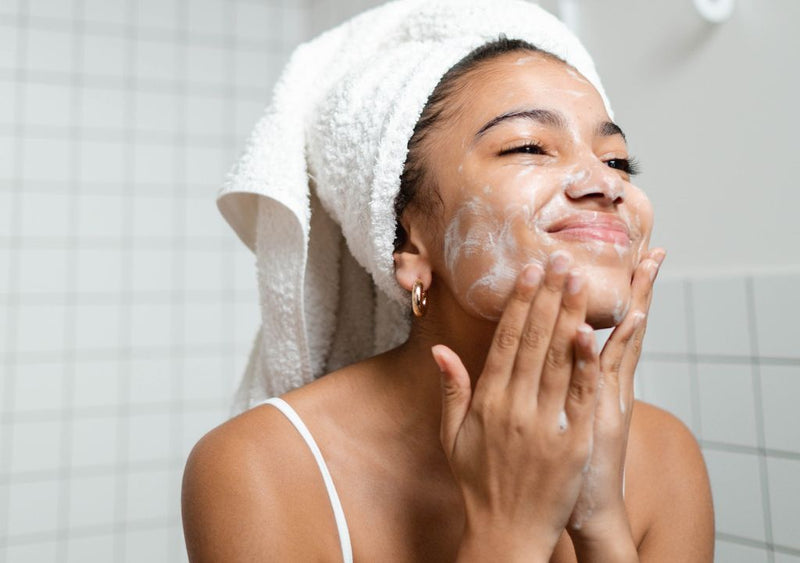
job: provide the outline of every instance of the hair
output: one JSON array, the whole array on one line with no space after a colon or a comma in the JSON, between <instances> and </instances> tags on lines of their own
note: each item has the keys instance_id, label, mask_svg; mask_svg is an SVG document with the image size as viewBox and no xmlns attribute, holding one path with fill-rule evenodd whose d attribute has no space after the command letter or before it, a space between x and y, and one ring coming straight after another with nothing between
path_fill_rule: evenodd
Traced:
<instances>
[{"instance_id":1,"label":"hair","mask_svg":"<svg viewBox=\"0 0 800 563\"><path fill-rule=\"evenodd\" d=\"M431 131L455 112L447 101L465 87L464 77L485 63L507 53L518 51L532 52L564 63L563 59L524 40L509 39L502 33L498 39L486 43L470 52L445 73L427 100L407 146L408 150L404 168L400 178L400 189L394 204L396 223L394 247L397 252L407 241L407 233L401 224L400 219L405 209L411 206L423 213L423 217L431 219L443 208L443 202L434 183L429 179L425 159L425 142Z\"/></svg>"}]
</instances>

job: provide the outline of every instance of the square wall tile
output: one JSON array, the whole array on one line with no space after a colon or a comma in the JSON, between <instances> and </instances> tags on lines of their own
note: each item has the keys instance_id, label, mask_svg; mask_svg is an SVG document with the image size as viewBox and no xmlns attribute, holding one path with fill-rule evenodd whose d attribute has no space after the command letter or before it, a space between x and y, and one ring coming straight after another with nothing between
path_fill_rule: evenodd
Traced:
<instances>
[{"instance_id":1,"label":"square wall tile","mask_svg":"<svg viewBox=\"0 0 800 563\"><path fill-rule=\"evenodd\" d=\"M135 60L135 72L138 79L145 81L151 80L171 82L177 82L179 77L176 64L178 51L174 43L170 42L142 39L137 42ZM173 100L176 104L179 100Z\"/></svg>"},{"instance_id":2,"label":"square wall tile","mask_svg":"<svg viewBox=\"0 0 800 563\"><path fill-rule=\"evenodd\" d=\"M172 193L175 189L177 175L176 162L180 149L175 146L168 144L139 141L133 145L133 154L134 164L133 176L135 184L151 184L159 186L159 193L164 195Z\"/></svg>"},{"instance_id":3,"label":"square wall tile","mask_svg":"<svg viewBox=\"0 0 800 563\"><path fill-rule=\"evenodd\" d=\"M57 528L59 489L64 483L58 480L48 480L44 481L13 483L9 490L8 521L8 536L12 538L17 535L30 534L45 534L53 532ZM48 558L37 561L52 561L55 559ZM22 560L13 558L9 561L18 561Z\"/></svg>"},{"instance_id":4,"label":"square wall tile","mask_svg":"<svg viewBox=\"0 0 800 563\"><path fill-rule=\"evenodd\" d=\"M16 473L22 473L36 471L54 471L60 467L63 436L62 428L63 424L61 418L44 421L17 421L13 423L12 430L11 459L11 472Z\"/></svg>"},{"instance_id":5,"label":"square wall tile","mask_svg":"<svg viewBox=\"0 0 800 563\"><path fill-rule=\"evenodd\" d=\"M54 182L66 184L72 173L72 145L74 141L63 138L42 138L26 137L21 140L21 171L24 178L29 182Z\"/></svg>"},{"instance_id":6,"label":"square wall tile","mask_svg":"<svg viewBox=\"0 0 800 563\"><path fill-rule=\"evenodd\" d=\"M57 540L48 538L40 540L35 543L8 544L4 553L6 557L6 561L17 563L37 563L57 560L57 556L59 544ZM50 536L55 538L55 532Z\"/></svg>"},{"instance_id":7,"label":"square wall tile","mask_svg":"<svg viewBox=\"0 0 800 563\"><path fill-rule=\"evenodd\" d=\"M80 410L102 407L117 406L119 402L119 387L122 376L122 371L119 362L115 360L78 361L75 366L73 397L73 405L75 409Z\"/></svg>"},{"instance_id":8,"label":"square wall tile","mask_svg":"<svg viewBox=\"0 0 800 563\"><path fill-rule=\"evenodd\" d=\"M69 210L72 204L69 194L63 193L52 193L30 192L22 194L20 225L21 229L20 235L24 238L31 237L67 237L71 230Z\"/></svg>"},{"instance_id":9,"label":"square wall tile","mask_svg":"<svg viewBox=\"0 0 800 563\"><path fill-rule=\"evenodd\" d=\"M225 248L224 252L233 258L233 288L237 291L250 291L257 289L256 266L256 259L254 253L238 241L233 241L236 245L231 248Z\"/></svg>"},{"instance_id":10,"label":"square wall tile","mask_svg":"<svg viewBox=\"0 0 800 563\"><path fill-rule=\"evenodd\" d=\"M668 411L680 419L696 434L697 430L694 423L692 413L692 390L690 364L683 362L664 362L647 360L640 362L637 375L640 383L642 400L653 404Z\"/></svg>"},{"instance_id":11,"label":"square wall tile","mask_svg":"<svg viewBox=\"0 0 800 563\"><path fill-rule=\"evenodd\" d=\"M212 197L187 197L180 204L185 214L185 236L191 240L217 238L230 240L231 231L229 226L221 215Z\"/></svg>"},{"instance_id":12,"label":"square wall tile","mask_svg":"<svg viewBox=\"0 0 800 563\"><path fill-rule=\"evenodd\" d=\"M80 248L76 251L77 257L77 291L83 293L120 293L123 288L123 281L122 277L124 256L119 248L104 249Z\"/></svg>"},{"instance_id":13,"label":"square wall tile","mask_svg":"<svg viewBox=\"0 0 800 563\"><path fill-rule=\"evenodd\" d=\"M63 128L69 127L73 118L73 89L68 85L27 82L22 87L24 99L22 119L26 125L39 125Z\"/></svg>"},{"instance_id":14,"label":"square wall tile","mask_svg":"<svg viewBox=\"0 0 800 563\"><path fill-rule=\"evenodd\" d=\"M95 194L79 194L78 199L78 236L87 238L122 237L123 211L126 205L126 198L120 194L112 194L107 195Z\"/></svg>"},{"instance_id":15,"label":"square wall tile","mask_svg":"<svg viewBox=\"0 0 800 563\"><path fill-rule=\"evenodd\" d=\"M169 402L173 397L174 380L177 376L172 359L167 357L165 358L138 358L130 360L130 386L128 396L131 405L143 405L165 403Z\"/></svg>"},{"instance_id":16,"label":"square wall tile","mask_svg":"<svg viewBox=\"0 0 800 563\"><path fill-rule=\"evenodd\" d=\"M170 247L165 249L134 249L132 257L132 264L131 287L134 292L148 292L153 291L166 292L172 290L175 253Z\"/></svg>"},{"instance_id":17,"label":"square wall tile","mask_svg":"<svg viewBox=\"0 0 800 563\"><path fill-rule=\"evenodd\" d=\"M128 17L131 12L129 8L129 4L130 0L82 0L84 3L84 13L87 21L105 24L123 24L128 23L129 19Z\"/></svg>"},{"instance_id":18,"label":"square wall tile","mask_svg":"<svg viewBox=\"0 0 800 563\"><path fill-rule=\"evenodd\" d=\"M205 187L203 193L214 193L225 180L225 176L233 162L228 156L228 151L220 148L195 146L189 145L185 151L185 166L186 182L192 185ZM209 197L206 202L213 206L213 200ZM208 192L205 191L207 186Z\"/></svg>"},{"instance_id":19,"label":"square wall tile","mask_svg":"<svg viewBox=\"0 0 800 563\"><path fill-rule=\"evenodd\" d=\"M73 71L73 34L68 30L42 29L30 28L26 32L27 43L24 51L26 60L24 62L25 67L30 71L45 71L67 73Z\"/></svg>"},{"instance_id":20,"label":"square wall tile","mask_svg":"<svg viewBox=\"0 0 800 563\"><path fill-rule=\"evenodd\" d=\"M19 252L19 267L18 276L19 288L22 293L61 293L65 292L69 282L67 274L68 263L73 259L72 252L63 249L29 248Z\"/></svg>"},{"instance_id":21,"label":"square wall tile","mask_svg":"<svg viewBox=\"0 0 800 563\"><path fill-rule=\"evenodd\" d=\"M800 500L800 482L798 478L800 474L800 460L768 458L767 464L769 479L769 487L773 541L777 544L800 550Z\"/></svg>"},{"instance_id":22,"label":"square wall tile","mask_svg":"<svg viewBox=\"0 0 800 563\"><path fill-rule=\"evenodd\" d=\"M800 366L775 366L761 365L760 369L766 448L784 450L800 454L800 411L797 406L797 399L800 395Z\"/></svg>"},{"instance_id":23,"label":"square wall tile","mask_svg":"<svg viewBox=\"0 0 800 563\"><path fill-rule=\"evenodd\" d=\"M793 555L785 553L777 552L774 555L774 563L800 563L800 555Z\"/></svg>"},{"instance_id":24,"label":"square wall tile","mask_svg":"<svg viewBox=\"0 0 800 563\"><path fill-rule=\"evenodd\" d=\"M118 460L119 439L118 427L119 421L117 417L111 416L92 416L79 418L73 421L72 430L72 464L74 468L105 466L113 466Z\"/></svg>"},{"instance_id":25,"label":"square wall tile","mask_svg":"<svg viewBox=\"0 0 800 563\"><path fill-rule=\"evenodd\" d=\"M169 194L152 196L144 195L137 195L133 202L133 235L138 238L145 237L162 237L166 238L175 235L174 200Z\"/></svg>"},{"instance_id":26,"label":"square wall tile","mask_svg":"<svg viewBox=\"0 0 800 563\"><path fill-rule=\"evenodd\" d=\"M128 445L127 460L130 465L143 462L167 460L176 453L171 451L171 418L169 413L135 413L130 416L128 424Z\"/></svg>"},{"instance_id":27,"label":"square wall tile","mask_svg":"<svg viewBox=\"0 0 800 563\"><path fill-rule=\"evenodd\" d=\"M260 3L236 2L234 6L235 24L235 34L237 38L257 42L263 41L266 36L273 35L269 32L277 31L281 27L280 9L277 3L269 2Z\"/></svg>"},{"instance_id":28,"label":"square wall tile","mask_svg":"<svg viewBox=\"0 0 800 563\"><path fill-rule=\"evenodd\" d=\"M22 352L62 352L65 347L65 329L66 307L61 305L43 304L24 304L19 306L17 320L17 351Z\"/></svg>"},{"instance_id":29,"label":"square wall tile","mask_svg":"<svg viewBox=\"0 0 800 563\"><path fill-rule=\"evenodd\" d=\"M231 132L234 136L235 143L238 143L237 150L241 150L247 138L264 112L265 105L262 101L245 99L235 100L234 119ZM264 99L268 99L266 94Z\"/></svg>"},{"instance_id":30,"label":"square wall tile","mask_svg":"<svg viewBox=\"0 0 800 563\"><path fill-rule=\"evenodd\" d=\"M0 194L3 198L0 202L4 211L1 217L3 224L0 228L0 235L7 236L11 231L10 216L11 210L10 205L14 183L12 179L17 173L17 138L5 135L0 135L0 169ZM0 86L0 96L5 95L1 84ZM0 108L0 112L4 111Z\"/></svg>"},{"instance_id":31,"label":"square wall tile","mask_svg":"<svg viewBox=\"0 0 800 563\"><path fill-rule=\"evenodd\" d=\"M223 316L223 302L217 303L191 303L186 306L184 310L184 343L191 345L215 345L225 338L220 326L220 322Z\"/></svg>"},{"instance_id":32,"label":"square wall tile","mask_svg":"<svg viewBox=\"0 0 800 563\"><path fill-rule=\"evenodd\" d=\"M124 563L138 563L144 561L152 562L171 561L168 555L168 551L170 540L168 529L160 528L152 529L129 529L126 533L126 550Z\"/></svg>"},{"instance_id":33,"label":"square wall tile","mask_svg":"<svg viewBox=\"0 0 800 563\"><path fill-rule=\"evenodd\" d=\"M17 69L19 61L18 56L19 51L18 49L20 37L19 29L15 26L6 26L0 37L0 69ZM5 2L0 5L0 14L6 7Z\"/></svg>"},{"instance_id":34,"label":"square wall tile","mask_svg":"<svg viewBox=\"0 0 800 563\"><path fill-rule=\"evenodd\" d=\"M230 126L229 116L232 103L222 97L202 96L189 96L184 103L186 114L186 131L188 135L224 136L229 132Z\"/></svg>"},{"instance_id":35,"label":"square wall tile","mask_svg":"<svg viewBox=\"0 0 800 563\"><path fill-rule=\"evenodd\" d=\"M767 550L765 549L733 543L722 540L717 540L715 546L715 561L722 563L768 563Z\"/></svg>"},{"instance_id":36,"label":"square wall tile","mask_svg":"<svg viewBox=\"0 0 800 563\"><path fill-rule=\"evenodd\" d=\"M169 486L171 482L171 471L159 470L157 471L132 471L126 475L127 491L127 499L126 503L127 513L126 518L130 522L153 520L165 518L168 510L169 494Z\"/></svg>"},{"instance_id":37,"label":"square wall tile","mask_svg":"<svg viewBox=\"0 0 800 563\"><path fill-rule=\"evenodd\" d=\"M183 253L184 267L184 286L187 291L221 291L223 288L223 277L226 271L222 266L222 257L221 253L215 250L188 250Z\"/></svg>"},{"instance_id":38,"label":"square wall tile","mask_svg":"<svg viewBox=\"0 0 800 563\"><path fill-rule=\"evenodd\" d=\"M128 67L127 57L128 41L124 36L96 35L86 33L83 37L83 72L88 75L122 79L127 75ZM87 7L86 13L90 13Z\"/></svg>"},{"instance_id":39,"label":"square wall tile","mask_svg":"<svg viewBox=\"0 0 800 563\"><path fill-rule=\"evenodd\" d=\"M120 323L121 309L120 304L97 305L91 304L83 304L76 307L76 319L74 339L75 349L81 351L103 349L107 350L114 349L122 345L120 330Z\"/></svg>"},{"instance_id":40,"label":"square wall tile","mask_svg":"<svg viewBox=\"0 0 800 563\"><path fill-rule=\"evenodd\" d=\"M186 61L187 65L186 70L186 78L188 82L211 84L220 86L225 85L228 74L226 69L230 56L229 51L219 47L193 45L186 49Z\"/></svg>"},{"instance_id":41,"label":"square wall tile","mask_svg":"<svg viewBox=\"0 0 800 563\"><path fill-rule=\"evenodd\" d=\"M703 453L705 458L711 483L717 531L759 541L765 541L765 535L760 475L757 455L717 451L706 448Z\"/></svg>"},{"instance_id":42,"label":"square wall tile","mask_svg":"<svg viewBox=\"0 0 800 563\"><path fill-rule=\"evenodd\" d=\"M74 15L74 0L36 0L38 1L28 3L28 14L34 17L38 17L62 19L71 19Z\"/></svg>"},{"instance_id":43,"label":"square wall tile","mask_svg":"<svg viewBox=\"0 0 800 563\"><path fill-rule=\"evenodd\" d=\"M83 182L117 185L123 184L126 179L126 157L132 152L122 141L98 141L82 140L80 148L80 177Z\"/></svg>"},{"instance_id":44,"label":"square wall tile","mask_svg":"<svg viewBox=\"0 0 800 563\"><path fill-rule=\"evenodd\" d=\"M230 19L229 14L232 6L222 0L206 0L202 2L195 2L188 4L187 25L188 29L195 33L220 35L228 33L230 30L227 25Z\"/></svg>"},{"instance_id":45,"label":"square wall tile","mask_svg":"<svg viewBox=\"0 0 800 563\"><path fill-rule=\"evenodd\" d=\"M69 483L70 491L69 525L71 529L87 527L105 527L114 523L116 492L116 476L110 471L103 475L79 476L72 476Z\"/></svg>"},{"instance_id":46,"label":"square wall tile","mask_svg":"<svg viewBox=\"0 0 800 563\"><path fill-rule=\"evenodd\" d=\"M685 283L681 280L664 280L657 283L655 288L647 323L647 332L644 341L643 354L658 353L687 354L689 350L688 346L685 292Z\"/></svg>"},{"instance_id":47,"label":"square wall tile","mask_svg":"<svg viewBox=\"0 0 800 563\"><path fill-rule=\"evenodd\" d=\"M142 348L151 347L164 348L174 345L173 332L173 306L166 304L153 304L137 303L131 308L130 333L130 345L136 348Z\"/></svg>"},{"instance_id":48,"label":"square wall tile","mask_svg":"<svg viewBox=\"0 0 800 563\"><path fill-rule=\"evenodd\" d=\"M800 358L800 344L798 338L797 320L800 316L800 293L798 289L800 285L800 273L769 276L757 276L753 279L755 308L759 355L769 357Z\"/></svg>"},{"instance_id":49,"label":"square wall tile","mask_svg":"<svg viewBox=\"0 0 800 563\"><path fill-rule=\"evenodd\" d=\"M114 534L100 534L102 535L80 536L70 536L67 541L67 563L81 563L107 561L114 561Z\"/></svg>"},{"instance_id":50,"label":"square wall tile","mask_svg":"<svg viewBox=\"0 0 800 563\"><path fill-rule=\"evenodd\" d=\"M717 278L692 281L692 302L697 354L749 356L751 351L749 328L750 324L747 309L746 279L739 277L733 278Z\"/></svg>"},{"instance_id":51,"label":"square wall tile","mask_svg":"<svg viewBox=\"0 0 800 563\"><path fill-rule=\"evenodd\" d=\"M64 405L63 388L64 379L69 368L61 362L37 362L35 363L21 363L16 365L16 376L14 380L14 397L13 412L59 411Z\"/></svg>"},{"instance_id":52,"label":"square wall tile","mask_svg":"<svg viewBox=\"0 0 800 563\"><path fill-rule=\"evenodd\" d=\"M731 444L758 447L756 427L752 366L746 365L698 364L697 371L703 439Z\"/></svg>"},{"instance_id":53,"label":"square wall tile","mask_svg":"<svg viewBox=\"0 0 800 563\"><path fill-rule=\"evenodd\" d=\"M101 129L108 131L120 131L125 127L128 98L131 94L117 89L97 87L89 85L84 85L81 91L81 125L86 128Z\"/></svg>"},{"instance_id":54,"label":"square wall tile","mask_svg":"<svg viewBox=\"0 0 800 563\"><path fill-rule=\"evenodd\" d=\"M227 365L220 356L212 356L208 357L184 357L184 367L185 371L182 380L183 387L181 397L185 401L213 401L227 398L227 386L223 384L223 379L227 374L223 371Z\"/></svg>"},{"instance_id":55,"label":"square wall tile","mask_svg":"<svg viewBox=\"0 0 800 563\"><path fill-rule=\"evenodd\" d=\"M177 17L176 0L137 0L137 15L138 25L143 28L160 28L175 29L177 22Z\"/></svg>"},{"instance_id":56,"label":"square wall tile","mask_svg":"<svg viewBox=\"0 0 800 563\"><path fill-rule=\"evenodd\" d=\"M136 119L134 125L138 131L155 132L170 134L176 133L178 129L178 117L183 110L179 98L172 92L154 92L142 91L136 93Z\"/></svg>"}]
</instances>

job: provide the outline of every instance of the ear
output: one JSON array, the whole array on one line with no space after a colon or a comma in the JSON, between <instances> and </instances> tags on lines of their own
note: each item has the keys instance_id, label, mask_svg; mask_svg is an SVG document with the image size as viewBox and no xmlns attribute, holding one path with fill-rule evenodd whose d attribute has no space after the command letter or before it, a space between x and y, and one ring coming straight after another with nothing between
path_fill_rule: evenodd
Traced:
<instances>
[{"instance_id":1,"label":"ear","mask_svg":"<svg viewBox=\"0 0 800 563\"><path fill-rule=\"evenodd\" d=\"M422 236L423 221L408 218L408 214L404 212L401 223L407 234L406 242L393 254L396 278L400 286L410 292L416 280L421 280L426 291L430 286L432 279L432 272L430 256L426 243Z\"/></svg>"}]
</instances>

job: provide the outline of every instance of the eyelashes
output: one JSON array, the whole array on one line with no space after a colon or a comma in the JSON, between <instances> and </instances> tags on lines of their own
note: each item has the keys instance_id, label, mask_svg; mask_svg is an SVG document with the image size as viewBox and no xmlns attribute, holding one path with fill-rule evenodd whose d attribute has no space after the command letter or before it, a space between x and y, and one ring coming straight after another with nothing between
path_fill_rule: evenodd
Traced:
<instances>
[{"instance_id":1,"label":"eyelashes","mask_svg":"<svg viewBox=\"0 0 800 563\"><path fill-rule=\"evenodd\" d=\"M641 168L638 159L633 156L628 158L615 158L604 162L611 168L623 172L632 177L641 173ZM547 154L543 146L533 141L530 141L523 144L499 151L499 156L505 156L511 154L520 154L543 155Z\"/></svg>"}]
</instances>

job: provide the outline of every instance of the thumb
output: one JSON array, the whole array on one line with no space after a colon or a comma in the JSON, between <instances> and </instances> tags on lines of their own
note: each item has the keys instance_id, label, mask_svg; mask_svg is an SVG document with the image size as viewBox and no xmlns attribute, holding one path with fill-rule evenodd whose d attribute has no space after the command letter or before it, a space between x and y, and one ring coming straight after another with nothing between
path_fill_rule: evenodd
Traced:
<instances>
[{"instance_id":1,"label":"thumb","mask_svg":"<svg viewBox=\"0 0 800 563\"><path fill-rule=\"evenodd\" d=\"M456 439L469 407L471 396L471 382L466 369L457 354L444 345L437 345L432 348L432 354L441 372L442 394L442 415L440 433L440 438L446 454L449 460L454 450Z\"/></svg>"}]
</instances>

